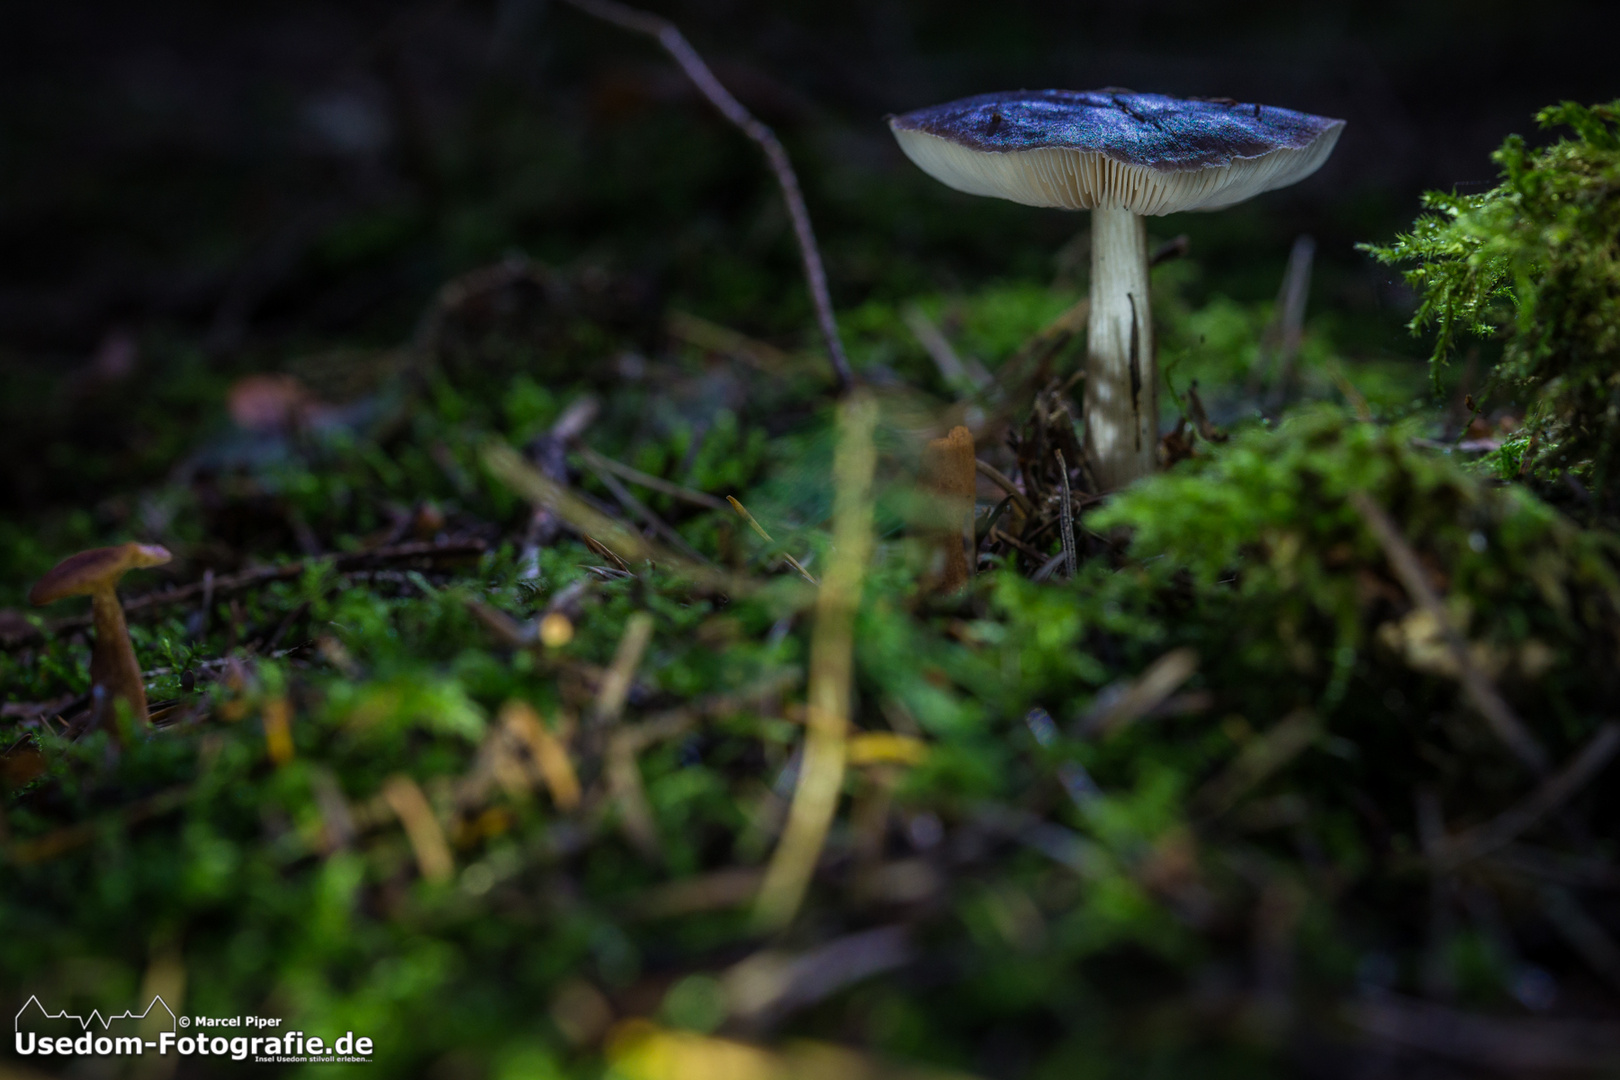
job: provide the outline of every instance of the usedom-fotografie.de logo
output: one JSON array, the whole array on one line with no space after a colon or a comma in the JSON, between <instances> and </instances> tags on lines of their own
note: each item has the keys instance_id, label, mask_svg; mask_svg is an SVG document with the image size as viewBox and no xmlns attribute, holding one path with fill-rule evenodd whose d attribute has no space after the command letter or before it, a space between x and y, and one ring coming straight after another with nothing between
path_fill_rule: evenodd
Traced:
<instances>
[{"instance_id":1,"label":"usedom-fotografie.de logo","mask_svg":"<svg viewBox=\"0 0 1620 1080\"><path fill-rule=\"evenodd\" d=\"M347 1032L331 1041L296 1030L281 1031L282 1019L253 1016L221 1017L178 1015L156 994L143 1010L104 1015L97 1009L86 1015L47 1009L37 996L30 996L14 1019L14 1051L29 1058L141 1057L145 1055L222 1058L271 1064L371 1061L374 1040ZM254 1034L235 1034L246 1029Z\"/></svg>"}]
</instances>

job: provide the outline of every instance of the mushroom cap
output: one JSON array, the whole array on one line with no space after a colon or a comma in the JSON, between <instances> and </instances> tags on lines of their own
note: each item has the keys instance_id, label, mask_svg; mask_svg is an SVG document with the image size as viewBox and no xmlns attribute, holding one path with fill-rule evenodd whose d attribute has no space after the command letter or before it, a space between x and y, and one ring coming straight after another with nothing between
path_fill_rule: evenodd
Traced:
<instances>
[{"instance_id":1,"label":"mushroom cap","mask_svg":"<svg viewBox=\"0 0 1620 1080\"><path fill-rule=\"evenodd\" d=\"M30 602L39 607L71 596L88 594L112 585L128 570L163 565L171 560L171 552L159 545L146 545L132 542L121 545L87 550L66 558L34 585L29 594Z\"/></svg>"},{"instance_id":2,"label":"mushroom cap","mask_svg":"<svg viewBox=\"0 0 1620 1080\"><path fill-rule=\"evenodd\" d=\"M972 194L994 196L1029 205L1078 209L1121 207L1142 215L1218 209L1303 179L1319 168L1333 149L1345 122L1270 106L1106 89L1097 91L1018 91L980 95L890 118L889 123L903 151L919 167L950 187Z\"/></svg>"}]
</instances>

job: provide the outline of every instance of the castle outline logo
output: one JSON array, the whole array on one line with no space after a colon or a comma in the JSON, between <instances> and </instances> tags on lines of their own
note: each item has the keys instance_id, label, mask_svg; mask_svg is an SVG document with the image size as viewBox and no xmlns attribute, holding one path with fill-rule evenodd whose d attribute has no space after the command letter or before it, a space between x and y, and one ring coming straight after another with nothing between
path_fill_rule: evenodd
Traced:
<instances>
[{"instance_id":1,"label":"castle outline logo","mask_svg":"<svg viewBox=\"0 0 1620 1080\"><path fill-rule=\"evenodd\" d=\"M31 1006L37 1008L41 1021L73 1020L79 1022L82 1031L89 1031L92 1022L99 1020L103 1031L109 1030L112 1023L121 1020L143 1021L151 1014L154 1007L160 1007L168 1017L170 1031L178 1031L178 1017L160 995L155 994L144 1011L138 1014L129 1009L120 1014L103 1017L99 1009L94 1010L87 1016L69 1013L65 1009L55 1014L50 1013L36 995L31 995L14 1018L14 1033L21 1032L23 1019Z\"/></svg>"}]
</instances>

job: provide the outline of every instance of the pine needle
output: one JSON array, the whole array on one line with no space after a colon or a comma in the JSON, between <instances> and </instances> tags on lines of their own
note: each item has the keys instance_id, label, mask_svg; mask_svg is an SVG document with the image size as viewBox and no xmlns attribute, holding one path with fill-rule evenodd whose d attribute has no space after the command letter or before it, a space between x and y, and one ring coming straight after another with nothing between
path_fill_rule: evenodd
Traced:
<instances>
[{"instance_id":1,"label":"pine needle","mask_svg":"<svg viewBox=\"0 0 1620 1080\"><path fill-rule=\"evenodd\" d=\"M732 507L754 531L759 536L768 543L775 544L771 536L738 499L729 495L725 497ZM784 552L781 557L808 582L813 585L819 584L816 578L797 560L791 555Z\"/></svg>"}]
</instances>

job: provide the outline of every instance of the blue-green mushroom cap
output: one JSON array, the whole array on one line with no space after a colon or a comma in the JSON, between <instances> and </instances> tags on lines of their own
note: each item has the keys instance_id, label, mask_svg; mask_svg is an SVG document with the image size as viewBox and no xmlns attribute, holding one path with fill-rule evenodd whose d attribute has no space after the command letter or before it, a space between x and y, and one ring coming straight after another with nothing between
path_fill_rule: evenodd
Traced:
<instances>
[{"instance_id":1,"label":"blue-green mushroom cap","mask_svg":"<svg viewBox=\"0 0 1620 1080\"><path fill-rule=\"evenodd\" d=\"M1118 206L1146 216L1225 207L1306 178L1328 158L1345 122L1272 106L1105 89L1097 91L1017 91L980 95L891 117L889 123L902 149L913 162L946 185L968 193L998 197L1029 205L1081 209Z\"/></svg>"}]
</instances>

